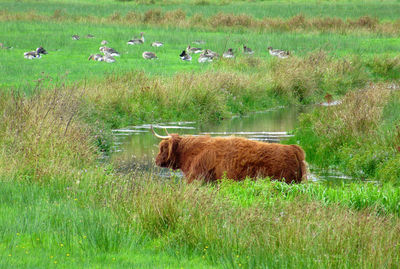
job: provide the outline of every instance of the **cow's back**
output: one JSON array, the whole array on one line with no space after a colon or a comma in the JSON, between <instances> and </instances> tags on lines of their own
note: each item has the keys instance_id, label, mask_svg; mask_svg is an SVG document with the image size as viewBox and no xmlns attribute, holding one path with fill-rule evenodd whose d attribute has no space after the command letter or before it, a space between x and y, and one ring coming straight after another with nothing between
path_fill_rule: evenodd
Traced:
<instances>
[{"instance_id":1,"label":"cow's back","mask_svg":"<svg viewBox=\"0 0 400 269\"><path fill-rule=\"evenodd\" d=\"M270 177L276 179L280 179L285 178L286 182L291 183L292 181L301 182L305 168L303 164L304 156L304 151L299 147L295 145L285 145L273 143L268 143L249 140L245 138L234 137L230 138L215 139L215 146L217 150L217 160L220 164L216 172L216 177L221 176L226 172L226 177L237 180L241 180L247 177Z\"/></svg>"}]
</instances>

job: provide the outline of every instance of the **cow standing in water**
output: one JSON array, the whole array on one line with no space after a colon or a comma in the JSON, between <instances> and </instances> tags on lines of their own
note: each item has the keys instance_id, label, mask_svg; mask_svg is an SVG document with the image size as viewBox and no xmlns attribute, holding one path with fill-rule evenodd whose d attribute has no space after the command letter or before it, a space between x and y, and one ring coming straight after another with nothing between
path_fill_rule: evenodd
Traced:
<instances>
[{"instance_id":1,"label":"cow standing in water","mask_svg":"<svg viewBox=\"0 0 400 269\"><path fill-rule=\"evenodd\" d=\"M225 173L228 179L238 180L242 180L248 177L254 178L261 177L268 177L279 180L283 179L287 183L299 183L306 179L306 170L305 154L302 148L296 145L286 145L254 141L239 137L182 136L175 134L165 136L161 136L155 133L154 129L151 127L153 134L162 140L159 145L159 152L156 158L156 165L163 167L182 170L189 183L196 179L208 181L214 181L222 178Z\"/></svg>"}]
</instances>

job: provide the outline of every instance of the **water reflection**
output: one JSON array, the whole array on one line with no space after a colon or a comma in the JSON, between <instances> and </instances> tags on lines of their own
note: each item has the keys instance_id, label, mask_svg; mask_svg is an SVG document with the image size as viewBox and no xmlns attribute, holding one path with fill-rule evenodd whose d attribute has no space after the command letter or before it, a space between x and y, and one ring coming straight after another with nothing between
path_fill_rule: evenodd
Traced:
<instances>
[{"instance_id":1,"label":"water reflection","mask_svg":"<svg viewBox=\"0 0 400 269\"><path fill-rule=\"evenodd\" d=\"M306 109L304 106L295 106L291 107L280 107L272 110L250 114L243 117L233 117L232 119L223 121L217 124L211 124L199 126L194 122L175 122L161 123L154 126L160 135L165 135L163 128L167 129L169 133L188 134L196 135L203 134L209 134L213 136L227 136L231 135L242 136L257 140L266 140L270 142L279 142L279 139L288 137L287 132L292 131L297 121L298 115ZM132 126L122 129L114 130L114 152L113 156L120 158L125 156L131 159L134 155L136 159L146 161L153 158L157 154L159 140L152 135L149 123L144 125Z\"/></svg>"}]
</instances>

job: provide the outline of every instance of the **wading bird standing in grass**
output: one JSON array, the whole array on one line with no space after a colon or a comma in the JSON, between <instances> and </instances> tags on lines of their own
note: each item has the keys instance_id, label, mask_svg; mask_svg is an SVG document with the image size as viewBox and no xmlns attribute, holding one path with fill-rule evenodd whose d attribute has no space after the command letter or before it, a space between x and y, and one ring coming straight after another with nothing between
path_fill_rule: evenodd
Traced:
<instances>
[{"instance_id":1,"label":"wading bird standing in grass","mask_svg":"<svg viewBox=\"0 0 400 269\"><path fill-rule=\"evenodd\" d=\"M224 53L223 54L223 58L233 58L235 57L234 54L233 50L234 49L230 48Z\"/></svg>"},{"instance_id":2,"label":"wading bird standing in grass","mask_svg":"<svg viewBox=\"0 0 400 269\"><path fill-rule=\"evenodd\" d=\"M245 45L243 45L243 50L244 54L249 54L250 55L254 54L254 51L250 48Z\"/></svg>"},{"instance_id":3,"label":"wading bird standing in grass","mask_svg":"<svg viewBox=\"0 0 400 269\"><path fill-rule=\"evenodd\" d=\"M146 51L142 53L142 57L145 59L157 59L157 57L155 53Z\"/></svg>"},{"instance_id":4,"label":"wading bird standing in grass","mask_svg":"<svg viewBox=\"0 0 400 269\"><path fill-rule=\"evenodd\" d=\"M156 42L152 42L151 46L155 47L159 47L163 46L163 43L158 41L154 41Z\"/></svg>"},{"instance_id":5,"label":"wading bird standing in grass","mask_svg":"<svg viewBox=\"0 0 400 269\"><path fill-rule=\"evenodd\" d=\"M117 57L121 55L114 49L109 47L103 46L99 48L100 52L105 53L103 54L111 56L113 57Z\"/></svg>"},{"instance_id":6,"label":"wading bird standing in grass","mask_svg":"<svg viewBox=\"0 0 400 269\"><path fill-rule=\"evenodd\" d=\"M291 54L289 53L291 52L277 49L274 50L272 47L268 47L269 54L272 56L275 56L281 58L289 58L287 57Z\"/></svg>"},{"instance_id":7,"label":"wading bird standing in grass","mask_svg":"<svg viewBox=\"0 0 400 269\"><path fill-rule=\"evenodd\" d=\"M186 50L183 50L181 54L179 55L181 59L181 60L186 61L190 61L192 60L192 56L191 58L190 54L187 53Z\"/></svg>"},{"instance_id":8,"label":"wading bird standing in grass","mask_svg":"<svg viewBox=\"0 0 400 269\"><path fill-rule=\"evenodd\" d=\"M142 32L140 33L141 37L139 38L133 38L126 43L129 45L134 45L143 44L145 42L144 37L144 33Z\"/></svg>"},{"instance_id":9,"label":"wading bird standing in grass","mask_svg":"<svg viewBox=\"0 0 400 269\"><path fill-rule=\"evenodd\" d=\"M24 58L29 59L39 59L41 58L41 54L48 54L46 50L41 46L40 47L36 49L36 51L25 52L24 54Z\"/></svg>"},{"instance_id":10,"label":"wading bird standing in grass","mask_svg":"<svg viewBox=\"0 0 400 269\"><path fill-rule=\"evenodd\" d=\"M72 40L79 40L80 39L79 35L72 35Z\"/></svg>"},{"instance_id":11,"label":"wading bird standing in grass","mask_svg":"<svg viewBox=\"0 0 400 269\"><path fill-rule=\"evenodd\" d=\"M201 53L204 51L200 48L192 48L189 44L186 50L190 53L199 54L197 53Z\"/></svg>"},{"instance_id":12,"label":"wading bird standing in grass","mask_svg":"<svg viewBox=\"0 0 400 269\"><path fill-rule=\"evenodd\" d=\"M239 137L221 137L199 136L171 134L167 136L161 136L156 133L151 125L151 130L156 137L162 139L159 145L159 152L156 158L156 165L176 170L180 168L189 183L194 180L215 181L225 176L230 179L237 180L243 180L247 177L255 178L264 177L268 177L279 180L283 180L287 183L299 183L306 179L307 171L305 159L305 154L302 148L297 145L287 145L254 141Z\"/></svg>"}]
</instances>

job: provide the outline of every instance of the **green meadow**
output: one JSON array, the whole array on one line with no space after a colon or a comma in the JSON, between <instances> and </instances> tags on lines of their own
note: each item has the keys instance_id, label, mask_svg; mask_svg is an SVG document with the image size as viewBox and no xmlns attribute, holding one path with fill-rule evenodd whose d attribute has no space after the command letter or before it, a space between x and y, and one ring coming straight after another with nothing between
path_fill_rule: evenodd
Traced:
<instances>
[{"instance_id":1,"label":"green meadow","mask_svg":"<svg viewBox=\"0 0 400 269\"><path fill-rule=\"evenodd\" d=\"M400 103L399 86L400 74L399 1L236 1L196 0L186 1L40 0L0 1L0 114L0 268L397 268L400 261L400 192ZM287 105L310 106L309 110L301 115L293 136L287 143L299 144L306 152L306 159L311 168L334 169L354 178L350 181L328 182L311 180L295 185L264 179L235 182L225 178L214 184L188 183L178 176L162 177L155 166L150 171L137 169L121 172L121 162L136 162L109 157L113 145L112 129L143 123L174 121L221 122L231 117ZM180 61L179 54L189 45L209 48L221 54L228 48L234 48L236 59L221 59L202 64L197 62L198 54L189 62ZM102 40L122 54L112 63L88 61L89 55L98 53ZM36 60L24 60L23 53L43 46L49 53ZM269 55L267 46L291 51L289 59L279 59ZM144 45L130 46L125 42L144 31ZM156 52L158 60L142 59L142 51ZM342 103L332 106L317 105L328 100L328 96ZM256 52L251 57L242 53L244 43ZM163 41L165 45L159 48L150 47L151 41ZM205 40L205 45L194 45L193 40ZM81 40L71 40L77 33Z\"/></svg>"},{"instance_id":2,"label":"green meadow","mask_svg":"<svg viewBox=\"0 0 400 269\"><path fill-rule=\"evenodd\" d=\"M99 27L95 25L85 24L56 22L52 23L40 22L11 21L2 23L3 27L0 37L5 46L13 46L8 50L0 50L0 56L3 60L0 64L0 70L4 75L0 85L3 88L11 87L20 88L27 88L39 79L48 76L55 80L67 73L70 81L87 81L100 80L108 75L124 73L134 71L142 71L150 75L171 75L182 72L202 72L212 69L223 69L209 64L201 64L197 62L197 54L192 62L187 63L180 60L179 54L190 44L192 40L202 39L209 44L209 48L221 54L228 48L233 48L238 55L238 59L245 57L240 55L243 43L255 50L256 59L269 62L273 60L268 53L267 46L279 48L284 47L292 52L295 57L303 57L311 52L323 50L333 57L348 59L354 56L362 57L365 62L378 55L389 56L396 56L400 48L400 42L398 38L390 37L383 37L377 34L353 34L343 35L335 33L259 33L239 31L222 32L224 31L208 32L176 28L168 28L141 26L134 27L114 25L103 25ZM92 54L98 53L101 40L108 40L109 46L121 53L121 57L117 57L117 62L111 65L101 62L88 61L88 57ZM22 57L24 52L34 50L41 45L49 52L38 61L28 61ZM145 38L148 42L142 45L130 46L125 43L134 36L138 36L141 31L145 32ZM144 60L141 55L145 50L155 52L159 59L152 61ZM167 44L159 49L151 47L150 42L161 40ZM78 40L72 40L72 34L79 34L82 38ZM93 34L95 38L84 38L88 34ZM258 70L250 70L247 72L255 72Z\"/></svg>"}]
</instances>

